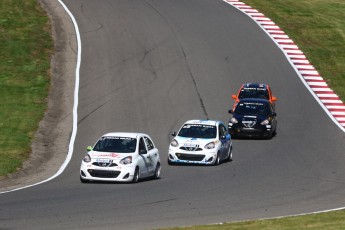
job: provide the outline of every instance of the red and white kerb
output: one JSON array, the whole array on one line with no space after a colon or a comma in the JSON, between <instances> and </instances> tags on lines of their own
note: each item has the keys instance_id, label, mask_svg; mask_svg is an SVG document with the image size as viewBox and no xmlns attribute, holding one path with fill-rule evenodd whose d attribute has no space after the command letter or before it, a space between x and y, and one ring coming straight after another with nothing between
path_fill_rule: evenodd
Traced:
<instances>
[{"instance_id":1,"label":"red and white kerb","mask_svg":"<svg viewBox=\"0 0 345 230\"><path fill-rule=\"evenodd\" d=\"M223 0L227 3L235 7L250 17L265 31L284 53L296 71L302 81L333 121L345 132L345 105L340 99L328 86L326 82L319 74L315 68L311 65L306 57L298 47L273 21L255 9L238 0Z\"/></svg>"}]
</instances>

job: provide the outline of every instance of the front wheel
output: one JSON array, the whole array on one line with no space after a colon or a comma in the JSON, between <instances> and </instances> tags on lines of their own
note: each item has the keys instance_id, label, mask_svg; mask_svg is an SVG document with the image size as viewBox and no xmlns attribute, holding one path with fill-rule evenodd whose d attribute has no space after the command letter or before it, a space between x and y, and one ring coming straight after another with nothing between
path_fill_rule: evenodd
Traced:
<instances>
[{"instance_id":1,"label":"front wheel","mask_svg":"<svg viewBox=\"0 0 345 230\"><path fill-rule=\"evenodd\" d=\"M132 181L132 183L137 183L139 180L140 176L140 172L139 167L136 167Z\"/></svg>"},{"instance_id":2,"label":"front wheel","mask_svg":"<svg viewBox=\"0 0 345 230\"><path fill-rule=\"evenodd\" d=\"M231 160L232 162L232 146L230 146L228 153L228 155L226 159L226 161L230 162Z\"/></svg>"},{"instance_id":3,"label":"front wheel","mask_svg":"<svg viewBox=\"0 0 345 230\"><path fill-rule=\"evenodd\" d=\"M89 183L90 181L85 179L80 176L80 179L81 183Z\"/></svg>"},{"instance_id":4,"label":"front wheel","mask_svg":"<svg viewBox=\"0 0 345 230\"><path fill-rule=\"evenodd\" d=\"M219 153L218 151L216 158L215 163L214 161L214 166L221 164L220 163L220 158Z\"/></svg>"},{"instance_id":5,"label":"front wheel","mask_svg":"<svg viewBox=\"0 0 345 230\"><path fill-rule=\"evenodd\" d=\"M156 166L154 176L153 174L153 179L158 179L160 175L161 167L160 163L158 162Z\"/></svg>"},{"instance_id":6,"label":"front wheel","mask_svg":"<svg viewBox=\"0 0 345 230\"><path fill-rule=\"evenodd\" d=\"M173 163L168 157L167 163L168 161L168 165L175 165L174 161Z\"/></svg>"}]
</instances>

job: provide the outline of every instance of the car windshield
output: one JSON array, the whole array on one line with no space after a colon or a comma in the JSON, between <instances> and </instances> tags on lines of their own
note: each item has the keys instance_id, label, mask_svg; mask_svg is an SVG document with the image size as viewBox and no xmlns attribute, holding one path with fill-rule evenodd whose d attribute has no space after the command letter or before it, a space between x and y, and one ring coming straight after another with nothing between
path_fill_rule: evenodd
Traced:
<instances>
[{"instance_id":1,"label":"car windshield","mask_svg":"<svg viewBox=\"0 0 345 230\"><path fill-rule=\"evenodd\" d=\"M193 138L204 138L208 139L212 138L216 138L217 134L217 131L216 126L211 125L193 124L185 124L181 129L178 134L178 136L182 137Z\"/></svg>"},{"instance_id":2,"label":"car windshield","mask_svg":"<svg viewBox=\"0 0 345 230\"><path fill-rule=\"evenodd\" d=\"M235 113L239 115L253 115L258 116L256 115L264 116L268 116L270 112L268 105L268 104L256 102L239 102L235 109Z\"/></svg>"},{"instance_id":3,"label":"car windshield","mask_svg":"<svg viewBox=\"0 0 345 230\"><path fill-rule=\"evenodd\" d=\"M102 137L96 144L93 149L94 151L109 152L124 153L128 153L135 152L136 150L136 146L137 140L136 138L122 137Z\"/></svg>"},{"instance_id":4,"label":"car windshield","mask_svg":"<svg viewBox=\"0 0 345 230\"><path fill-rule=\"evenodd\" d=\"M269 100L269 94L267 89L265 88L246 87L245 87L243 88L242 88L238 97L239 99L250 98L259 98Z\"/></svg>"}]
</instances>

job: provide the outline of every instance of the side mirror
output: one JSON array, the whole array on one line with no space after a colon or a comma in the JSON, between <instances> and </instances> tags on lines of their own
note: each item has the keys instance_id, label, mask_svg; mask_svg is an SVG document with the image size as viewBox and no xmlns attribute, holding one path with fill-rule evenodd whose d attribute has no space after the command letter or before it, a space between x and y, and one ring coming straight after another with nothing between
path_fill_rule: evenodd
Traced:
<instances>
[{"instance_id":1,"label":"side mirror","mask_svg":"<svg viewBox=\"0 0 345 230\"><path fill-rule=\"evenodd\" d=\"M237 97L236 95L232 95L232 99L235 99L236 101Z\"/></svg>"},{"instance_id":2,"label":"side mirror","mask_svg":"<svg viewBox=\"0 0 345 230\"><path fill-rule=\"evenodd\" d=\"M148 152L144 149L140 149L139 154L139 155L146 154Z\"/></svg>"},{"instance_id":3,"label":"side mirror","mask_svg":"<svg viewBox=\"0 0 345 230\"><path fill-rule=\"evenodd\" d=\"M88 151L92 151L93 147L92 149L92 146L89 146L85 149Z\"/></svg>"},{"instance_id":4,"label":"side mirror","mask_svg":"<svg viewBox=\"0 0 345 230\"><path fill-rule=\"evenodd\" d=\"M228 113L231 114L233 113L233 110L228 110Z\"/></svg>"},{"instance_id":5,"label":"side mirror","mask_svg":"<svg viewBox=\"0 0 345 230\"><path fill-rule=\"evenodd\" d=\"M273 96L272 97L272 101L277 101L278 100L277 97Z\"/></svg>"},{"instance_id":6,"label":"side mirror","mask_svg":"<svg viewBox=\"0 0 345 230\"><path fill-rule=\"evenodd\" d=\"M174 131L171 135L174 137L178 134Z\"/></svg>"}]
</instances>

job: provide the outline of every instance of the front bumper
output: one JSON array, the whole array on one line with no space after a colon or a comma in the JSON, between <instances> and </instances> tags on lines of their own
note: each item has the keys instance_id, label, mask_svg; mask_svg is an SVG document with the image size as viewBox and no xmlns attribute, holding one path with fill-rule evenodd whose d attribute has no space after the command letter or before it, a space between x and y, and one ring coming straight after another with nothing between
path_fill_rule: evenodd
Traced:
<instances>
[{"instance_id":1,"label":"front bumper","mask_svg":"<svg viewBox=\"0 0 345 230\"><path fill-rule=\"evenodd\" d=\"M244 125L238 124L233 124L228 126L229 133L233 136L253 137L267 137L271 135L272 131L271 125L256 125L255 127L249 128L242 126Z\"/></svg>"},{"instance_id":2,"label":"front bumper","mask_svg":"<svg viewBox=\"0 0 345 230\"><path fill-rule=\"evenodd\" d=\"M134 174L135 170L135 166L133 165L129 165L110 167L101 167L92 165L92 163L87 163L83 161L82 161L80 169L80 174L81 178L85 180L96 181L105 181L124 182L128 182L132 181Z\"/></svg>"},{"instance_id":3,"label":"front bumper","mask_svg":"<svg viewBox=\"0 0 345 230\"><path fill-rule=\"evenodd\" d=\"M216 160L217 156L217 151L214 149L210 150L196 151L192 151L182 150L177 147L173 148L174 147L170 147L169 150L168 162L171 163L192 164L198 164L209 165L213 164Z\"/></svg>"}]
</instances>

